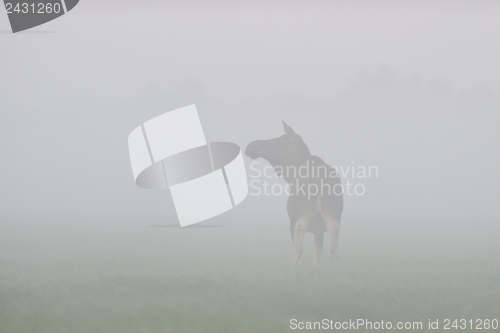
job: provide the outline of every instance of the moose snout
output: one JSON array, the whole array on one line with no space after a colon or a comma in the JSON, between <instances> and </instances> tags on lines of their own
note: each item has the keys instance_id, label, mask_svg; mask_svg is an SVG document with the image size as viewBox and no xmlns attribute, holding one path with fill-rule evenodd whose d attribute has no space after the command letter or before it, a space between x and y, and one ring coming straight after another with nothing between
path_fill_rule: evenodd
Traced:
<instances>
[{"instance_id":1,"label":"moose snout","mask_svg":"<svg viewBox=\"0 0 500 333\"><path fill-rule=\"evenodd\" d=\"M245 154L251 158L254 159L258 158L259 156L258 152L259 152L260 145L259 141L254 141L250 143L249 143L246 148L245 150Z\"/></svg>"},{"instance_id":2,"label":"moose snout","mask_svg":"<svg viewBox=\"0 0 500 333\"><path fill-rule=\"evenodd\" d=\"M248 156L253 159L256 157L254 157L255 155L254 150L251 145L250 143L249 146L248 144L245 150L245 155Z\"/></svg>"}]
</instances>

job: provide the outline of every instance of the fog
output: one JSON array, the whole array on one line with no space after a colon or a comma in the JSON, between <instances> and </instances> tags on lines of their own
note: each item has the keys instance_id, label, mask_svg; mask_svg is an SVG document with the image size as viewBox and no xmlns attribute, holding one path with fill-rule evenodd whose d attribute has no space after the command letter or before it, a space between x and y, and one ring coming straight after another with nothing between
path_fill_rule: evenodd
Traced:
<instances>
[{"instance_id":1,"label":"fog","mask_svg":"<svg viewBox=\"0 0 500 333\"><path fill-rule=\"evenodd\" d=\"M33 260L40 249L50 247L44 259L60 262L56 253L67 253L78 276L80 270L77 258L87 258L88 243L96 246L95 252L126 256L137 250L133 257L161 258L162 252L180 253L175 239L189 240L183 229L150 228L154 225L178 224L169 190L144 190L135 185L128 156L127 137L134 128L159 114L195 103L208 141L232 141L244 149L252 140L273 138L283 134L283 119L302 137L313 153L332 166L377 166L378 177L354 180L367 188L363 196L346 196L342 227L346 232L341 241L346 271L355 263L356 244L377 247L393 232L440 233L434 241L425 237L426 254L407 249L398 235L391 238L396 247L420 258L432 258L432 253L441 253L444 262L462 250L447 233L463 229L478 235L498 232L500 187L498 144L500 140L500 45L498 41L500 3L496 1L309 1L199 2L123 1L119 3L85 0L63 17L25 32L11 35L7 16L0 12L0 241L6 267L17 260ZM268 265L287 265L291 254L285 196L250 196L234 209L205 223L223 227L197 230L216 254L239 249L234 237L258 238L264 224L280 241L268 241L244 243L249 254L262 255L262 246L274 246L273 258L266 258ZM497 249L481 236L475 236L471 261ZM185 266L200 262L202 247L177 258ZM127 266L121 274L133 274L136 270L120 262L117 266ZM498 265L491 274L498 292ZM249 176L251 160L245 157Z\"/></svg>"},{"instance_id":2,"label":"fog","mask_svg":"<svg viewBox=\"0 0 500 333\"><path fill-rule=\"evenodd\" d=\"M496 37L500 6L494 2L458 3L411 2L404 5L393 2L351 4L341 3L266 3L233 5L225 2L193 5L146 3L115 6L88 1L79 4L79 10L35 30L55 33L2 35L1 69L1 215L12 217L126 217L153 216L158 219L168 216L172 208L168 194L136 189L130 170L126 141L129 132L141 123L161 113L192 103L197 105L208 141L233 141L243 147L252 140L282 135L281 119L288 122L316 154L332 165L378 165L380 178L367 182L366 196L349 199L344 218L384 221L394 218L435 223L444 217L477 223L500 217L494 202L498 199L500 180L496 171L499 113L499 48ZM8 30L8 22L4 16L1 29Z\"/></svg>"}]
</instances>

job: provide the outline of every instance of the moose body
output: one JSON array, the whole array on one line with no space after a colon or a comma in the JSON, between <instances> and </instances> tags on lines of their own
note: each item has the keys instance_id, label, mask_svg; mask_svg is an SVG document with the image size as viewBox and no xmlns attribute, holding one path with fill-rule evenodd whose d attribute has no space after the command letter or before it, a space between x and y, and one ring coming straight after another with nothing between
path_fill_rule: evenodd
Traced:
<instances>
[{"instance_id":1,"label":"moose body","mask_svg":"<svg viewBox=\"0 0 500 333\"><path fill-rule=\"evenodd\" d=\"M292 259L292 269L296 268L303 251L303 240L306 232L313 232L315 245L314 260L315 265L319 265L324 239L324 232L328 233L331 244L330 252L333 264L335 263L339 239L340 223L343 206L343 199L341 183L336 169L328 165L318 157L312 155L300 136L294 132L292 128L283 122L285 134L277 138L266 140L259 140L251 142L247 147L245 152L251 159L264 158L274 167L276 172L286 180L290 188L287 204L287 210L290 221L290 230L294 247L294 251Z\"/></svg>"}]
</instances>

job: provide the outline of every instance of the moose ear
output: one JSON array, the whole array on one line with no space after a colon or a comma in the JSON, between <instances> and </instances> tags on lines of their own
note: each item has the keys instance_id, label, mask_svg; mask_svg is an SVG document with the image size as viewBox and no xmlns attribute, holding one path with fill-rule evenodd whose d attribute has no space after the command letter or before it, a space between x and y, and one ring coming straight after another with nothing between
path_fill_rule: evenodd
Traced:
<instances>
[{"instance_id":1,"label":"moose ear","mask_svg":"<svg viewBox=\"0 0 500 333\"><path fill-rule=\"evenodd\" d=\"M283 121L284 130L286 134L290 139L294 139L297 136L293 129Z\"/></svg>"}]
</instances>

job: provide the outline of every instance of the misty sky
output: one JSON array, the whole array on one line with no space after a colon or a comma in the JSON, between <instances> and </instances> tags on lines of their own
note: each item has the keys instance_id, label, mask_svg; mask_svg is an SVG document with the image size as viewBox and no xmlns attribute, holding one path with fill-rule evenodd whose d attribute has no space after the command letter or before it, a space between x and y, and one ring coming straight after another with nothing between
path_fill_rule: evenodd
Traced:
<instances>
[{"instance_id":1,"label":"misty sky","mask_svg":"<svg viewBox=\"0 0 500 333\"><path fill-rule=\"evenodd\" d=\"M293 127L315 153L331 165L378 165L380 178L366 181L366 196L347 199L343 219L355 223L399 221L403 223L493 223L500 218L497 202L500 197L499 155L500 93L499 1L333 1L274 1L231 4L223 1L188 5L156 1L105 3L93 0L82 0L74 10L58 19L24 33L12 35L5 12L0 15L0 219L28 220L66 219L137 223L143 218L160 221L176 217L168 192L139 189L134 183L128 156L127 137L136 126L159 114L195 102L208 140L236 142L243 148L251 141L282 135L282 118ZM285 213L284 200L251 196L231 214L265 208Z\"/></svg>"}]
</instances>

